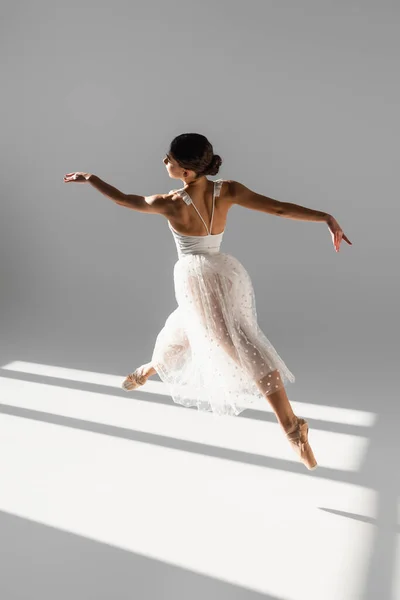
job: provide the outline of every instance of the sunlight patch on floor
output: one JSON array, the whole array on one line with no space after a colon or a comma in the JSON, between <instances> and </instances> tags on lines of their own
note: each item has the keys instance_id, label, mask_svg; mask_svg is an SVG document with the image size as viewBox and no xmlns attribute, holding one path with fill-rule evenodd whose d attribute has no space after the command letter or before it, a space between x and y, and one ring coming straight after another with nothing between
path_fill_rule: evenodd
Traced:
<instances>
[{"instance_id":1,"label":"sunlight patch on floor","mask_svg":"<svg viewBox=\"0 0 400 600\"><path fill-rule=\"evenodd\" d=\"M120 388L125 376L120 376L57 366L41 364L23 361L13 361L1 367L5 370L50 377L77 382L88 383L110 387ZM368 411L293 401L291 400L294 409L307 418L320 419L329 422L334 422L363 427L370 427L375 424L376 414ZM162 381L149 379L144 385L133 392L139 396L143 393L171 396L168 389ZM266 400L264 408L265 412L273 412Z\"/></svg>"},{"instance_id":2,"label":"sunlight patch on floor","mask_svg":"<svg viewBox=\"0 0 400 600\"><path fill-rule=\"evenodd\" d=\"M0 432L2 443L0 458L0 510L184 568L287 600L354 600L362 587L373 542L374 526L365 522L330 513L326 509L347 511L371 517L375 516L375 493L360 486L314 477L306 472L299 474L183 451L0 413ZM111 412L118 412L121 407L112 397L106 397ZM44 391L42 386L28 396L34 405ZM197 428L205 437L208 423L197 420ZM306 572L307 586L300 586ZM52 390L54 399L60 390ZM159 419L165 422L166 413Z\"/></svg>"},{"instance_id":3,"label":"sunlight patch on floor","mask_svg":"<svg viewBox=\"0 0 400 600\"><path fill-rule=\"evenodd\" d=\"M0 390L3 404L106 425L218 447L297 463L298 459L276 421L270 422L261 420L236 417L219 417L212 414L187 409L173 404L162 404L138 398L135 392L120 396L70 388L52 384L32 382L4 377L0 377ZM369 444L368 429L365 429L358 435L330 431L331 425L328 421L326 430L310 428L309 439L320 467L345 471L357 471L362 463Z\"/></svg>"}]
</instances>

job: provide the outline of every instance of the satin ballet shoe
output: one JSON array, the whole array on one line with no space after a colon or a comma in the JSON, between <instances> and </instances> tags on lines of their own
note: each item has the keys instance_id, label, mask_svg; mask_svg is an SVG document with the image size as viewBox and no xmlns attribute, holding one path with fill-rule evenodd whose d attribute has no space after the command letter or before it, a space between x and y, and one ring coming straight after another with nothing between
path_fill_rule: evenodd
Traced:
<instances>
[{"instance_id":1,"label":"satin ballet shoe","mask_svg":"<svg viewBox=\"0 0 400 600\"><path fill-rule=\"evenodd\" d=\"M286 432L286 436L301 461L309 470L315 470L318 465L312 450L308 441L308 433L309 427L307 421L303 418L296 417L296 422L294 426L290 431Z\"/></svg>"},{"instance_id":2,"label":"satin ballet shoe","mask_svg":"<svg viewBox=\"0 0 400 600\"><path fill-rule=\"evenodd\" d=\"M131 391L143 385L147 382L147 377L141 374L140 369L136 369L133 373L129 374L123 382L121 387L127 391Z\"/></svg>"}]
</instances>

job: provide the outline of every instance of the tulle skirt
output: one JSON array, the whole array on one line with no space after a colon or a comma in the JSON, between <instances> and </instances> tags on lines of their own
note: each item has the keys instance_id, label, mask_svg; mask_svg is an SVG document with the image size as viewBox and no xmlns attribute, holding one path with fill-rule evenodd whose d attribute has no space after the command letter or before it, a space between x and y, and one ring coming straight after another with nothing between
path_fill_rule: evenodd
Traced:
<instances>
[{"instance_id":1,"label":"tulle skirt","mask_svg":"<svg viewBox=\"0 0 400 600\"><path fill-rule=\"evenodd\" d=\"M296 379L258 325L254 290L250 276L242 264L232 255L220 252L215 254L185 254L174 264L174 278L175 294L178 306L167 318L164 326L157 336L152 357L152 364L175 402L187 407L196 406L199 410L210 411L217 415L237 415L247 408L265 408L266 397Z\"/></svg>"}]
</instances>

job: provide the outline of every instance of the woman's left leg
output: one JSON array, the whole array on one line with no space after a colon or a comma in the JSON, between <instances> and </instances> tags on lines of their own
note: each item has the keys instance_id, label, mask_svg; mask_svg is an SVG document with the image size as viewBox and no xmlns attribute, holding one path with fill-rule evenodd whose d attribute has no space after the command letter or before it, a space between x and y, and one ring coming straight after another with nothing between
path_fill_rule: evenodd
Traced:
<instances>
[{"instance_id":1,"label":"woman's left leg","mask_svg":"<svg viewBox=\"0 0 400 600\"><path fill-rule=\"evenodd\" d=\"M153 367L151 362L143 364L139 367L132 373L127 376L122 385L125 390L130 391L134 389L140 385L144 385L150 376L156 373L156 371Z\"/></svg>"}]
</instances>

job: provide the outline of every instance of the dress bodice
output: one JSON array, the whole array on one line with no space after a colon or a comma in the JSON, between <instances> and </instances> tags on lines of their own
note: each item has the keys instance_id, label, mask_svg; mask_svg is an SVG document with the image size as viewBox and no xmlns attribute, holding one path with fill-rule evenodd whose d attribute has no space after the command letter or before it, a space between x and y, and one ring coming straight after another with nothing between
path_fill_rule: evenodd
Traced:
<instances>
[{"instance_id":1,"label":"dress bodice","mask_svg":"<svg viewBox=\"0 0 400 600\"><path fill-rule=\"evenodd\" d=\"M219 179L214 181L212 207L212 214L210 228L208 228L204 220L187 192L183 189L175 190L183 199L187 205L192 204L194 208L203 222L208 234L201 236L192 236L181 234L174 229L168 220L169 227L173 235L177 249L179 257L189 254L196 254L203 253L214 254L219 252L224 231L218 234L211 234L212 225L214 213L215 197L219 196L223 180Z\"/></svg>"}]
</instances>

